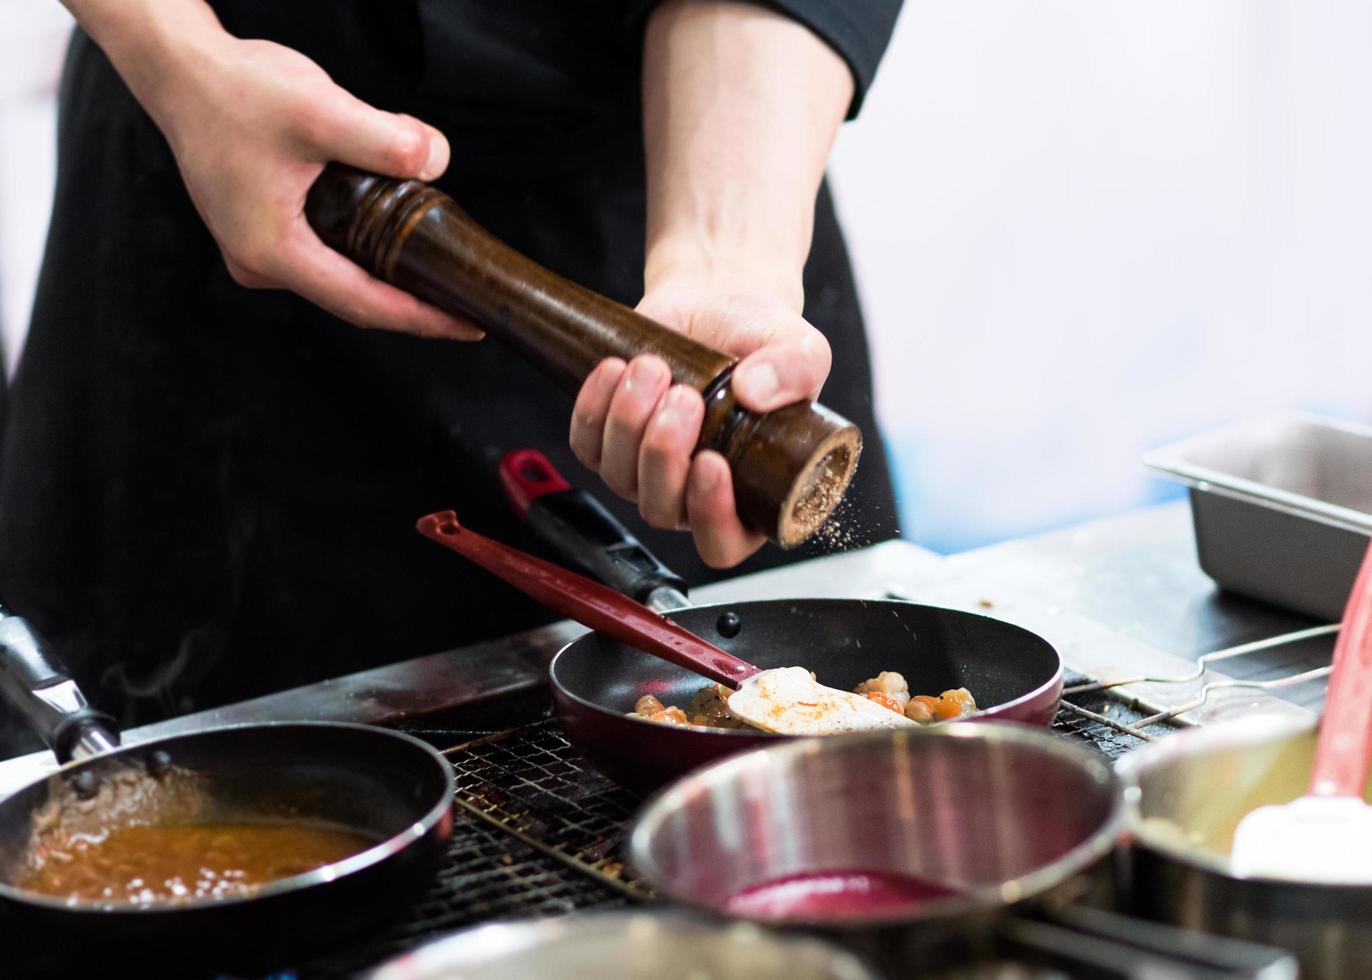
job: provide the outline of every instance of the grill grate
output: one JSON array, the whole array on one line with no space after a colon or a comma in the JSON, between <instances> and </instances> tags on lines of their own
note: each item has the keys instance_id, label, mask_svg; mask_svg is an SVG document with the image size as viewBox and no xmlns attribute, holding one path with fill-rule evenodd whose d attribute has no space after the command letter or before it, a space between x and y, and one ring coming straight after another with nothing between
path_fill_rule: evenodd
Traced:
<instances>
[{"instance_id":1,"label":"grill grate","mask_svg":"<svg viewBox=\"0 0 1372 980\"><path fill-rule=\"evenodd\" d=\"M353 975L439 935L488 922L622 907L631 901L624 893L590 876L570 873L565 863L518 840L459 808L455 815L454 836L437 877L426 893L407 909L402 919L379 933L360 939L352 948L336 952L290 972L302 980Z\"/></svg>"},{"instance_id":2,"label":"grill grate","mask_svg":"<svg viewBox=\"0 0 1372 980\"><path fill-rule=\"evenodd\" d=\"M1094 691L1065 698L1052 726L1053 732L1085 744L1113 761L1151 740L1177 731L1180 726L1166 722L1150 725L1140 729L1135 724L1146 716L1130 704L1103 691ZM1069 671L1064 679L1066 688L1090 683L1090 678Z\"/></svg>"},{"instance_id":3,"label":"grill grate","mask_svg":"<svg viewBox=\"0 0 1372 980\"><path fill-rule=\"evenodd\" d=\"M555 722L543 721L457 746L445 753L455 768L457 804L473 815L510 834L547 855L568 864L631 897L649 897L649 891L626 871L620 853L624 829L642 799L594 770L569 743Z\"/></svg>"},{"instance_id":4,"label":"grill grate","mask_svg":"<svg viewBox=\"0 0 1372 980\"><path fill-rule=\"evenodd\" d=\"M453 735L464 740L444 751L456 773L455 835L438 879L397 924L353 949L326 958L294 972L302 978L353 974L439 934L489 921L612 908L651 897L649 890L623 866L624 830L642 799L592 769L566 739L556 722L545 718L510 730L473 738L468 731ZM1128 726L1143 715L1101 692L1066 701L1051 729L1114 759L1142 745L1145 740L1116 726ZM1175 730L1164 723L1146 729L1150 737ZM431 731L424 734L441 746L441 732ZM1084 679L1068 677L1069 685Z\"/></svg>"}]
</instances>

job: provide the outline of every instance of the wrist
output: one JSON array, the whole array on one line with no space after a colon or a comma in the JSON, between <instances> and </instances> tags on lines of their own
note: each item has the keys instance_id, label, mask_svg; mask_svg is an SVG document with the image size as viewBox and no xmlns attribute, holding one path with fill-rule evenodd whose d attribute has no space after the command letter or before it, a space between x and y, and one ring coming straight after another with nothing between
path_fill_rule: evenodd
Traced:
<instances>
[{"instance_id":1,"label":"wrist","mask_svg":"<svg viewBox=\"0 0 1372 980\"><path fill-rule=\"evenodd\" d=\"M644 278L645 294L676 289L722 293L763 291L773 294L797 313L801 310L804 298L802 280L804 256L787 258L777 250L724 242L704 236L677 235L650 241L646 255Z\"/></svg>"},{"instance_id":2,"label":"wrist","mask_svg":"<svg viewBox=\"0 0 1372 980\"><path fill-rule=\"evenodd\" d=\"M178 95L184 95L188 87L183 83L188 73L221 58L234 38L223 29L212 9L201 0L64 0L83 30L100 46L137 99L164 131Z\"/></svg>"}]
</instances>

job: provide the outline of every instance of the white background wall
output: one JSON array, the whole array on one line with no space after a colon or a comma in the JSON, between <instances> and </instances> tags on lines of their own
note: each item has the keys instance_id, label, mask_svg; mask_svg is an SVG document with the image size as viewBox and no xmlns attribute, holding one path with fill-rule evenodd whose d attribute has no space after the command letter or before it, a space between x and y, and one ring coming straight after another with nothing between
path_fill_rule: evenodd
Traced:
<instances>
[{"instance_id":1,"label":"white background wall","mask_svg":"<svg viewBox=\"0 0 1372 980\"><path fill-rule=\"evenodd\" d=\"M1372 418L1372 6L1363 0L909 0L863 118L845 129L833 169L876 345L879 406L900 472L907 534L951 550L1134 505L1163 491L1136 464L1142 450L1221 421L1283 405L1321 408L1350 417Z\"/></svg>"},{"instance_id":2,"label":"white background wall","mask_svg":"<svg viewBox=\"0 0 1372 980\"><path fill-rule=\"evenodd\" d=\"M897 462L908 536L947 551L1125 508L1167 492L1138 470L1140 452L1178 435L1274 407L1303 406L1372 419L1372 112L1372 3L1348 0L910 0L863 116L842 135L832 169L876 345L879 408ZM0 322L11 354L27 316L51 191L52 94L65 18L55 0L0 0Z\"/></svg>"}]
</instances>

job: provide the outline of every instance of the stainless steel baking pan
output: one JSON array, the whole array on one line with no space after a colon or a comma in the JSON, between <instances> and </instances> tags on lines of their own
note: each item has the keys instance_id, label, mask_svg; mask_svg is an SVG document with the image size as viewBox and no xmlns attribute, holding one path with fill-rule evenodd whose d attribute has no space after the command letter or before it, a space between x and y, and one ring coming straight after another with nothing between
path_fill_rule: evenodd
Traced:
<instances>
[{"instance_id":1,"label":"stainless steel baking pan","mask_svg":"<svg viewBox=\"0 0 1372 980\"><path fill-rule=\"evenodd\" d=\"M1200 567L1223 588L1330 621L1338 621L1372 533L1372 428L1307 414L1286 413L1233 424L1156 450L1144 456L1145 466L1188 484Z\"/></svg>"}]
</instances>

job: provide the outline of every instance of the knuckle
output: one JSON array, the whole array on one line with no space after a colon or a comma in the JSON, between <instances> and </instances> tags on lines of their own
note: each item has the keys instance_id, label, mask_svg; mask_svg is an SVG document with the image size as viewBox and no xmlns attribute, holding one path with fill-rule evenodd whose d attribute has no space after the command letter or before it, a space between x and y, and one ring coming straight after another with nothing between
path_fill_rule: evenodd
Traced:
<instances>
[{"instance_id":1,"label":"knuckle","mask_svg":"<svg viewBox=\"0 0 1372 980\"><path fill-rule=\"evenodd\" d=\"M611 404L606 416L605 429L606 439L622 440L627 439L638 428L639 414L626 398L615 398Z\"/></svg>"},{"instance_id":2,"label":"knuckle","mask_svg":"<svg viewBox=\"0 0 1372 980\"><path fill-rule=\"evenodd\" d=\"M332 147L340 138L342 128L331 113L324 110L320 105L307 102L298 110L296 125L299 139L308 146L318 149L326 149Z\"/></svg>"},{"instance_id":3,"label":"knuckle","mask_svg":"<svg viewBox=\"0 0 1372 980\"><path fill-rule=\"evenodd\" d=\"M658 417L654 416L649 422L645 430L640 449L640 454L643 466L661 470L671 455L671 433L662 425L658 424Z\"/></svg>"},{"instance_id":4,"label":"knuckle","mask_svg":"<svg viewBox=\"0 0 1372 980\"><path fill-rule=\"evenodd\" d=\"M655 529L664 530L674 530L678 528L680 520L675 508L658 501L645 501L640 504L640 514L645 522Z\"/></svg>"},{"instance_id":5,"label":"knuckle","mask_svg":"<svg viewBox=\"0 0 1372 980\"><path fill-rule=\"evenodd\" d=\"M626 471L602 454L601 476L607 487L618 496L636 502L638 488L635 474Z\"/></svg>"},{"instance_id":6,"label":"knuckle","mask_svg":"<svg viewBox=\"0 0 1372 980\"><path fill-rule=\"evenodd\" d=\"M569 445L573 454L580 463L593 471L597 470L600 462L598 448L593 446L591 440L585 435L574 430L569 440Z\"/></svg>"}]
</instances>

